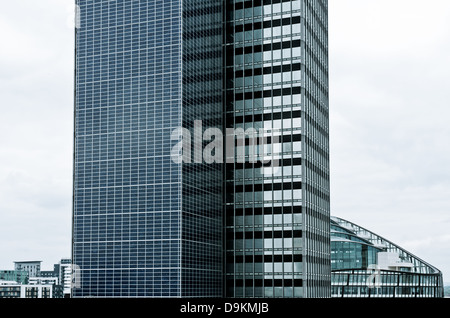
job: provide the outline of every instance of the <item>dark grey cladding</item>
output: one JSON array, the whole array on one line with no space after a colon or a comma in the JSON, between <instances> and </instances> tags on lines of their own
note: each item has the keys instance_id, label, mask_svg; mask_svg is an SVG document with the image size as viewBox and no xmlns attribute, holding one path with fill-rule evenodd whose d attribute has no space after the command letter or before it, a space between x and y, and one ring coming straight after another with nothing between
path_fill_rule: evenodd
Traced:
<instances>
[{"instance_id":1,"label":"dark grey cladding","mask_svg":"<svg viewBox=\"0 0 450 318\"><path fill-rule=\"evenodd\" d=\"M226 1L226 35L225 108L226 128L247 129L251 127L265 130L269 139L278 136L280 144L277 152L272 146L272 158L279 166L273 169L253 163L227 163L226 180L226 222L225 227L226 295L230 297L330 297L330 249L329 228L330 224L328 94L328 12L327 1Z\"/></svg>"}]
</instances>

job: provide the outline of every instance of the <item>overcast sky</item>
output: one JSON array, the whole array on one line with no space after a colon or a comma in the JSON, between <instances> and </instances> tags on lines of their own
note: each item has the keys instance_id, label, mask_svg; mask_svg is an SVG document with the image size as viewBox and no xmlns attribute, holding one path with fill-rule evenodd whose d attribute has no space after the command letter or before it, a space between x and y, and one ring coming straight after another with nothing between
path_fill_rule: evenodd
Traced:
<instances>
[{"instance_id":1,"label":"overcast sky","mask_svg":"<svg viewBox=\"0 0 450 318\"><path fill-rule=\"evenodd\" d=\"M329 0L331 183L331 200L332 214L356 223L392 241L444 271L444 281L450 281L450 147L448 139L450 135L450 88L450 0ZM70 25L73 0L0 0L0 269L12 269L14 260L43 260L43 269L49 269L63 257L70 257L71 226L73 106L73 30Z\"/></svg>"},{"instance_id":2,"label":"overcast sky","mask_svg":"<svg viewBox=\"0 0 450 318\"><path fill-rule=\"evenodd\" d=\"M440 269L444 272L444 281L450 282L450 106L450 0L431 0L426 2L415 0L329 0L330 80L331 196L332 214L352 221L392 241Z\"/></svg>"}]
</instances>

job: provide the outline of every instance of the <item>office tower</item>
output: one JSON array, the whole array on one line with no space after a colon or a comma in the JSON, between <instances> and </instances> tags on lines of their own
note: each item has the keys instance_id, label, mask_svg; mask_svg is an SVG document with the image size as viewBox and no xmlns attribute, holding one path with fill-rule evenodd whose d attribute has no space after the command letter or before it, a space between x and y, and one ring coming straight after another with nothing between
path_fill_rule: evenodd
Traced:
<instances>
[{"instance_id":1,"label":"office tower","mask_svg":"<svg viewBox=\"0 0 450 318\"><path fill-rule=\"evenodd\" d=\"M177 163L172 152L178 141L176 132L180 127L191 129L197 119L204 127L216 125L222 114L222 0L128 0L106 1L78 0L79 24L76 30L76 66L73 243L73 263L79 270L80 281L72 293L72 297L216 297L222 295L222 167L217 164L206 164L193 159L191 163Z\"/></svg>"},{"instance_id":2,"label":"office tower","mask_svg":"<svg viewBox=\"0 0 450 318\"><path fill-rule=\"evenodd\" d=\"M332 217L331 222L332 297L361 298L440 298L444 296L443 276L440 270L388 240L358 225L338 217Z\"/></svg>"},{"instance_id":3,"label":"office tower","mask_svg":"<svg viewBox=\"0 0 450 318\"><path fill-rule=\"evenodd\" d=\"M227 163L226 176L226 228L225 232L226 248L226 296L234 297L330 297L329 222L329 163L328 94L327 1L316 0L276 1L249 1L229 0L226 7L226 90L225 99L227 128L263 128L270 138L278 137L279 147L272 141L272 150L268 153L279 167L261 169L262 162ZM252 145L247 141L247 148Z\"/></svg>"},{"instance_id":4,"label":"office tower","mask_svg":"<svg viewBox=\"0 0 450 318\"><path fill-rule=\"evenodd\" d=\"M141 0L94 1L78 0L79 24L76 31L76 65L73 236L73 263L80 275L80 283L71 293L75 297L328 297L330 288L329 242L327 1L300 0L296 1ZM258 145L259 149L270 149L270 162L228 161L231 148L238 151L233 140L225 146L219 142L211 150L209 142L220 140L218 132L246 127L264 128L268 143L280 139L283 152L275 155L274 145Z\"/></svg>"}]
</instances>

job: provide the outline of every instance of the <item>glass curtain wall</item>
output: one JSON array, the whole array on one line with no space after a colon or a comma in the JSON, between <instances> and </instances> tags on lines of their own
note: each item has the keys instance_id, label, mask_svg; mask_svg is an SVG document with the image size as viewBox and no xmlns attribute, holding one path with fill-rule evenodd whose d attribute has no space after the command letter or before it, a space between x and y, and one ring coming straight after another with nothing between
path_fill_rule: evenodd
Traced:
<instances>
[{"instance_id":1,"label":"glass curtain wall","mask_svg":"<svg viewBox=\"0 0 450 318\"><path fill-rule=\"evenodd\" d=\"M223 31L222 20L223 2L219 0L188 0L183 2L183 89L182 126L191 132L191 162L184 163L182 169L182 293L183 297L222 297L223 279L222 237L223 227L223 207L222 192L223 165L220 159L210 163L204 158L198 162L194 158L196 154L193 139L197 137L194 128L196 121L201 123L203 140L203 134L208 129L222 129L222 70L223 58L222 49ZM202 145L208 144L212 140L206 140Z\"/></svg>"},{"instance_id":2,"label":"glass curtain wall","mask_svg":"<svg viewBox=\"0 0 450 318\"><path fill-rule=\"evenodd\" d=\"M226 163L226 203L225 256L226 265L225 294L230 297L330 297L328 145L327 18L327 1L250 1L228 0L226 4L225 71L225 99L226 127L246 130L250 128L263 129L268 138L279 139L279 145L265 148L279 166L273 168L260 162L250 162L249 152L244 163Z\"/></svg>"},{"instance_id":3,"label":"glass curtain wall","mask_svg":"<svg viewBox=\"0 0 450 318\"><path fill-rule=\"evenodd\" d=\"M76 31L75 135L73 225L73 263L79 269L80 283L73 291L73 297L215 297L222 294L222 255L221 251L222 213L221 184L216 184L222 175L221 167L200 164L178 163L173 160L172 150L177 141L172 140L172 133L181 127L188 128L193 120L204 120L206 125L214 125L222 113L221 94L222 88L221 77L211 70L221 70L221 30L216 29L222 18L222 1L138 0L105 1L78 0L80 24Z\"/></svg>"}]
</instances>

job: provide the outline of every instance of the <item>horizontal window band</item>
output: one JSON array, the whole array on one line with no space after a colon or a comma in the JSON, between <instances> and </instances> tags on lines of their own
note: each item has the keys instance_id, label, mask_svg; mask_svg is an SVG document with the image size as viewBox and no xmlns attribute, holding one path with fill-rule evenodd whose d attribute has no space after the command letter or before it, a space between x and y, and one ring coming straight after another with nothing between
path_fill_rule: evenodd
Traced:
<instances>
[{"instance_id":1,"label":"horizontal window band","mask_svg":"<svg viewBox=\"0 0 450 318\"><path fill-rule=\"evenodd\" d=\"M302 231L300 230L273 231L267 231L249 232L251 231L245 232L235 232L228 230L227 233L227 238L229 239L234 237L236 239L265 239L288 238L302 238Z\"/></svg>"},{"instance_id":2,"label":"horizontal window band","mask_svg":"<svg viewBox=\"0 0 450 318\"><path fill-rule=\"evenodd\" d=\"M243 123L258 122L270 120L284 119L295 118L301 118L301 111L291 111L293 112L287 111L289 112L277 112L265 114L259 114L240 116L236 116L228 115L227 118L227 122L230 123L234 121L234 123L238 124L239 123Z\"/></svg>"},{"instance_id":3,"label":"horizontal window band","mask_svg":"<svg viewBox=\"0 0 450 318\"><path fill-rule=\"evenodd\" d=\"M285 2L289 2L292 0L254 0L250 1L246 1L240 2L230 3L226 6L228 11L239 10L248 8L252 8L262 6L273 4L275 4Z\"/></svg>"},{"instance_id":4,"label":"horizontal window band","mask_svg":"<svg viewBox=\"0 0 450 318\"><path fill-rule=\"evenodd\" d=\"M298 24L302 21L301 20L300 16L293 16L295 17L291 17L280 19L272 20L261 22L250 23L233 25L230 23L227 27L229 32L239 33L239 32L256 30L266 28L276 27L281 26L285 26L294 24Z\"/></svg>"},{"instance_id":5,"label":"horizontal window band","mask_svg":"<svg viewBox=\"0 0 450 318\"><path fill-rule=\"evenodd\" d=\"M285 135L280 138L275 139L271 137L266 137L260 139L258 136L254 139L247 136L244 137L246 138L235 138L235 144L234 142L235 147L242 146L250 146L252 145L256 147L259 144L263 144L268 145L272 144L272 139L275 144L282 143L296 142L301 141L302 135L298 134L291 135L289 134L290 135ZM238 168L238 164L242 164L244 162L240 162L236 163L236 169L240 169ZM271 165L270 161L268 165L260 165L263 166L271 166ZM253 159L253 163L257 163L258 161ZM264 141L260 142L261 139L262 139ZM239 151L235 151L236 154ZM205 142L206 146L207 142Z\"/></svg>"},{"instance_id":6,"label":"horizontal window band","mask_svg":"<svg viewBox=\"0 0 450 318\"><path fill-rule=\"evenodd\" d=\"M271 74L284 72L297 71L301 70L302 65L300 63L296 63L294 64L289 64L281 66L266 67L262 68L257 68L245 70L240 70L235 72L235 78L254 76ZM227 77L230 78L230 74L227 74Z\"/></svg>"},{"instance_id":7,"label":"horizontal window band","mask_svg":"<svg viewBox=\"0 0 450 318\"><path fill-rule=\"evenodd\" d=\"M264 263L281 262L302 262L303 258L301 254L297 254L293 255L245 255L247 256L240 255L236 255L234 259L235 263L259 263L266 262ZM228 263L232 261L233 260L227 260Z\"/></svg>"},{"instance_id":8,"label":"horizontal window band","mask_svg":"<svg viewBox=\"0 0 450 318\"><path fill-rule=\"evenodd\" d=\"M227 284L231 285L235 284L236 287L273 287L303 287L303 279L275 279L273 280L269 279L264 279L266 280L261 279L249 280L251 279L244 280L240 279L234 280L230 279L230 281L227 281Z\"/></svg>"},{"instance_id":9,"label":"horizontal window band","mask_svg":"<svg viewBox=\"0 0 450 318\"><path fill-rule=\"evenodd\" d=\"M243 93L236 93L235 95L234 90L228 91L226 96L228 101L234 101L254 99L272 97L280 96L284 96L296 94L302 94L302 87L293 87L291 88L278 89L270 90L258 91Z\"/></svg>"},{"instance_id":10,"label":"horizontal window band","mask_svg":"<svg viewBox=\"0 0 450 318\"><path fill-rule=\"evenodd\" d=\"M238 163L227 163L226 166L226 170L230 170L247 169L257 169L263 167L263 165L261 161L253 163L252 162ZM296 158L292 159L285 159L279 160L278 164L281 167L285 166L300 165L302 164L302 159L300 158Z\"/></svg>"},{"instance_id":11,"label":"horizontal window band","mask_svg":"<svg viewBox=\"0 0 450 318\"><path fill-rule=\"evenodd\" d=\"M273 207L257 208L240 208L234 209L233 206L228 206L226 211L227 215L233 215L233 212L237 216L241 216L248 215L246 216L256 215L289 214L298 214L302 213L302 207L300 206Z\"/></svg>"},{"instance_id":12,"label":"horizontal window band","mask_svg":"<svg viewBox=\"0 0 450 318\"><path fill-rule=\"evenodd\" d=\"M292 183L288 182L290 183L284 183L262 184L239 185L235 185L235 193L246 192L254 192L284 190L300 189L303 187L302 186L301 182L296 182Z\"/></svg>"},{"instance_id":13,"label":"horizontal window band","mask_svg":"<svg viewBox=\"0 0 450 318\"><path fill-rule=\"evenodd\" d=\"M237 55L256 53L284 49L297 47L301 47L301 40L295 40L293 41L286 41L269 44L250 46L235 48L234 50L234 54ZM226 52L227 55L233 55L233 46L228 46Z\"/></svg>"}]
</instances>

